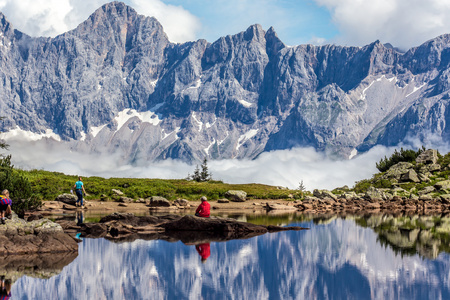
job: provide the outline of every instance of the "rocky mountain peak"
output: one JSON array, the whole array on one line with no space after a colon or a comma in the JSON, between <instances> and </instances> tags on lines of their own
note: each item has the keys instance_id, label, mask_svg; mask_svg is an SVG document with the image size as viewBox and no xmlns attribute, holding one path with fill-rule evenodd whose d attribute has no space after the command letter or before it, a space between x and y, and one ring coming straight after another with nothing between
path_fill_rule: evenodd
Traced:
<instances>
[{"instance_id":1,"label":"rocky mountain peak","mask_svg":"<svg viewBox=\"0 0 450 300\"><path fill-rule=\"evenodd\" d=\"M286 47L285 45L279 38L273 27L270 27L267 31L265 35L265 37L267 45L267 51L269 55L275 54L276 53L282 49Z\"/></svg>"},{"instance_id":2,"label":"rocky mountain peak","mask_svg":"<svg viewBox=\"0 0 450 300\"><path fill-rule=\"evenodd\" d=\"M0 12L0 32L3 32L4 34L8 32L13 32L14 30L13 26L12 25L8 20L4 14Z\"/></svg>"},{"instance_id":3,"label":"rocky mountain peak","mask_svg":"<svg viewBox=\"0 0 450 300\"><path fill-rule=\"evenodd\" d=\"M251 25L244 33L244 39L248 41L254 41L252 40L259 42L265 42L265 32L260 24L253 24L255 25Z\"/></svg>"},{"instance_id":4,"label":"rocky mountain peak","mask_svg":"<svg viewBox=\"0 0 450 300\"><path fill-rule=\"evenodd\" d=\"M0 40L0 98L0 109L6 117L0 130L6 132L15 128L38 134L50 130L74 149L85 149L97 153L122 151L124 160L132 161L177 158L189 161L201 160L206 156L210 158L252 158L264 151L310 145L317 149L348 155L356 148L378 143L392 145L402 142L407 135L417 136L419 130L425 129L441 136L445 141L450 140L450 108L450 50L450 35L443 35L403 54L376 41L364 47L346 47L335 45L286 47L272 27L265 31L258 23L239 33L222 37L210 45L205 40L176 44L170 43L161 25L155 18L142 16L122 2L111 2L101 7L74 30L53 38L27 38L11 26L4 16L0 14L0 26L4 36ZM426 101L427 110L421 109Z\"/></svg>"}]
</instances>

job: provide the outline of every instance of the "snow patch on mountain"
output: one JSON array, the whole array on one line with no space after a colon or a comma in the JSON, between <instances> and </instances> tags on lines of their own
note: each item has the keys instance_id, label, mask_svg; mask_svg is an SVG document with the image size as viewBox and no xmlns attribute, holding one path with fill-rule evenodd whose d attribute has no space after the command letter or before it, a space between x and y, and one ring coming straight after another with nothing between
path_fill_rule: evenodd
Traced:
<instances>
[{"instance_id":1,"label":"snow patch on mountain","mask_svg":"<svg viewBox=\"0 0 450 300\"><path fill-rule=\"evenodd\" d=\"M244 107L248 108L252 106L253 104L249 102L242 99L238 99L238 102L244 106Z\"/></svg>"},{"instance_id":2,"label":"snow patch on mountain","mask_svg":"<svg viewBox=\"0 0 450 300\"><path fill-rule=\"evenodd\" d=\"M196 123L199 128L198 131L201 132L203 127L203 122L202 122L199 120L197 118L195 114L195 112L193 112L191 116L192 116L192 118Z\"/></svg>"},{"instance_id":3,"label":"snow patch on mountain","mask_svg":"<svg viewBox=\"0 0 450 300\"><path fill-rule=\"evenodd\" d=\"M159 125L161 121L159 118L155 113L151 111L139 112L133 109L126 109L122 111L118 113L118 114L114 119L117 124L117 130L119 130L123 125L127 123L128 120L134 117L138 118L143 122L149 123L155 126Z\"/></svg>"},{"instance_id":4,"label":"snow patch on mountain","mask_svg":"<svg viewBox=\"0 0 450 300\"><path fill-rule=\"evenodd\" d=\"M258 129L252 129L247 132L239 137L238 142L236 148L236 150L240 150L239 149L245 142L253 137L258 133Z\"/></svg>"},{"instance_id":5,"label":"snow patch on mountain","mask_svg":"<svg viewBox=\"0 0 450 300\"><path fill-rule=\"evenodd\" d=\"M406 95L405 98L406 98L413 94L417 91L423 88L426 84L425 83L423 84L422 85L418 87L414 86L413 89L413 91Z\"/></svg>"},{"instance_id":6,"label":"snow patch on mountain","mask_svg":"<svg viewBox=\"0 0 450 300\"><path fill-rule=\"evenodd\" d=\"M100 126L95 127L91 127L91 135L95 138L100 131L107 125L105 124Z\"/></svg>"}]
</instances>

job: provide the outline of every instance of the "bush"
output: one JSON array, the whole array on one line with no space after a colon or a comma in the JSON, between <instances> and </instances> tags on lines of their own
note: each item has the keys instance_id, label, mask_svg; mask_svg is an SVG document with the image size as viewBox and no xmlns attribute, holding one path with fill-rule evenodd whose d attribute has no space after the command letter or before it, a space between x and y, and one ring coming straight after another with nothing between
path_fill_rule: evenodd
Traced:
<instances>
[{"instance_id":1,"label":"bush","mask_svg":"<svg viewBox=\"0 0 450 300\"><path fill-rule=\"evenodd\" d=\"M356 183L353 190L354 190L355 193L363 193L367 191L372 185L372 184L371 180L365 179L362 180L357 182Z\"/></svg>"},{"instance_id":2,"label":"bush","mask_svg":"<svg viewBox=\"0 0 450 300\"><path fill-rule=\"evenodd\" d=\"M32 190L31 185L27 177L26 177L19 171L14 169L14 167L11 163L11 155L0 158L0 184L1 190L6 189L10 191L10 196L13 203L11 208L21 217L23 217L26 211L36 209L40 207L42 203L36 196L32 194Z\"/></svg>"},{"instance_id":3,"label":"bush","mask_svg":"<svg viewBox=\"0 0 450 300\"><path fill-rule=\"evenodd\" d=\"M409 149L405 150L401 147L400 152L395 149L393 154L388 159L386 156L377 163L376 164L377 169L381 172L385 172L386 171L392 166L400 162L414 162L417 157L424 151L427 150L422 145L422 148L417 150L418 151L411 150Z\"/></svg>"}]
</instances>

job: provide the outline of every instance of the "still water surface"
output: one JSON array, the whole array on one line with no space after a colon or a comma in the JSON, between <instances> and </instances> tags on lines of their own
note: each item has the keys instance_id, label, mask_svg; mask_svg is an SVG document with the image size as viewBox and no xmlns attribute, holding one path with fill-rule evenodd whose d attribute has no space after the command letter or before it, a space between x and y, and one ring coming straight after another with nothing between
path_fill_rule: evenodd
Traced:
<instances>
[{"instance_id":1,"label":"still water surface","mask_svg":"<svg viewBox=\"0 0 450 300\"><path fill-rule=\"evenodd\" d=\"M284 232L267 234L249 239L199 245L188 245L178 242L136 240L132 242L115 243L105 239L85 239L79 245L79 255L58 274L46 279L23 276L16 280L11 289L12 299L450 299L450 261L448 253L440 250L444 241L427 241L419 245L419 231L402 231L400 235L389 230L385 233L353 218L335 218L298 221L292 218L288 225L296 225L310 228L310 230Z\"/></svg>"}]
</instances>

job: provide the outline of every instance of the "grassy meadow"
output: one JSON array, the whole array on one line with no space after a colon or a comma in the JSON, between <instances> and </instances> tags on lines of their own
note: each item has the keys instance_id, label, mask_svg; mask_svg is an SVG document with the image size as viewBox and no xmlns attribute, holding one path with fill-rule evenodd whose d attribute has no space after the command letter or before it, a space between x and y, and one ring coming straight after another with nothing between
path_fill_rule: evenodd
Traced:
<instances>
[{"instance_id":1,"label":"grassy meadow","mask_svg":"<svg viewBox=\"0 0 450 300\"><path fill-rule=\"evenodd\" d=\"M100 199L103 194L108 198L113 200L113 194L112 189L119 189L128 197L135 199L142 198L147 198L153 196L161 196L171 200L179 198L190 200L197 200L202 196L206 196L210 200L216 200L224 197L225 193L229 190L242 190L247 192L247 197L251 199L279 199L300 198L302 193L298 190L290 190L268 185L249 183L251 184L229 184L218 181L211 180L203 182L183 179L156 179L134 178L117 178L83 177L88 200ZM19 170L22 176L26 177L29 181L31 185L33 193L37 198L44 201L49 200L53 200L59 195L63 193L69 193L78 177L73 175L66 175L62 173L39 170L33 170L29 171Z\"/></svg>"}]
</instances>

